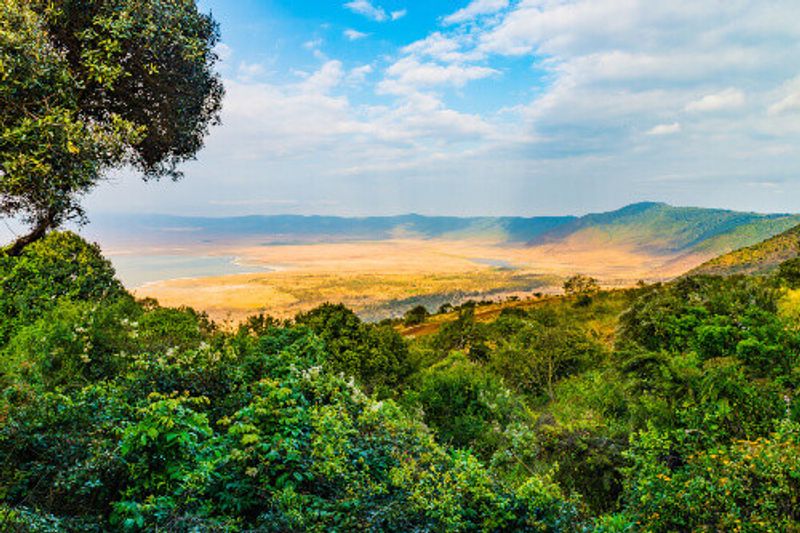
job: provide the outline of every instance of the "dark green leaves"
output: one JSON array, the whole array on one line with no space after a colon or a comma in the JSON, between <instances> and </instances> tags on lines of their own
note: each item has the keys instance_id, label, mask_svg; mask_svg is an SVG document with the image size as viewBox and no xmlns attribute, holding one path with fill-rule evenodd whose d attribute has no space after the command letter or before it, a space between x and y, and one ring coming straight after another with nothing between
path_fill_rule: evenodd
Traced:
<instances>
[{"instance_id":1,"label":"dark green leaves","mask_svg":"<svg viewBox=\"0 0 800 533\"><path fill-rule=\"evenodd\" d=\"M224 88L213 70L217 57L212 50L218 39L218 28L211 18L198 12L194 0L163 0L143 2L136 0L48 1L1 0L0 5L0 215L19 218L32 227L31 234L19 240L10 250L15 255L26 245L69 220L84 220L80 199L112 169L132 164L148 178L179 177L178 164L195 157L211 124L217 123Z\"/></svg>"}]
</instances>

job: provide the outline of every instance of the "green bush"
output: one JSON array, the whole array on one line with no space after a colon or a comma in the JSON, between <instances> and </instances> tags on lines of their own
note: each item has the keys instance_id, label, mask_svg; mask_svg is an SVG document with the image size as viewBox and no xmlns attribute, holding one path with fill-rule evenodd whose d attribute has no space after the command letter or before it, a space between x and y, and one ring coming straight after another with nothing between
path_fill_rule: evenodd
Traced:
<instances>
[{"instance_id":1,"label":"green bush","mask_svg":"<svg viewBox=\"0 0 800 533\"><path fill-rule=\"evenodd\" d=\"M411 370L409 362L408 348L402 338L389 326L377 326L363 323L353 312L342 305L325 304L307 313L301 314L296 317L297 324L306 326L319 336L325 344L327 352L325 364L334 371L353 377L368 391L378 392L380 396L386 396L408 376Z\"/></svg>"},{"instance_id":2,"label":"green bush","mask_svg":"<svg viewBox=\"0 0 800 533\"><path fill-rule=\"evenodd\" d=\"M18 325L29 324L51 309L62 299L77 301L105 302L128 296L115 276L115 272L109 261L103 257L98 246L90 244L72 232L53 232L43 239L27 247L19 257L0 255L0 314L3 318L0 322L0 345L4 344Z\"/></svg>"},{"instance_id":3,"label":"green bush","mask_svg":"<svg viewBox=\"0 0 800 533\"><path fill-rule=\"evenodd\" d=\"M428 310L422 305L419 305L411 309L406 312L403 317L403 324L406 326L412 326L422 324L428 318L429 314Z\"/></svg>"},{"instance_id":4,"label":"green bush","mask_svg":"<svg viewBox=\"0 0 800 533\"><path fill-rule=\"evenodd\" d=\"M504 387L500 379L479 365L470 361L463 355L455 354L430 368L417 377L412 389L406 395L403 401L413 409L419 409L425 423L435 431L439 442L459 448L472 450L479 456L487 460L503 444L505 427L513 421L529 419L523 402Z\"/></svg>"},{"instance_id":5,"label":"green bush","mask_svg":"<svg viewBox=\"0 0 800 533\"><path fill-rule=\"evenodd\" d=\"M679 432L644 431L635 437L630 454L632 462L626 494L629 512L635 516L642 529L656 531L792 531L800 527L800 507L797 502L800 491L800 426L786 422L773 434L751 440L736 440L727 446L696 450L687 441L687 436Z\"/></svg>"}]
</instances>

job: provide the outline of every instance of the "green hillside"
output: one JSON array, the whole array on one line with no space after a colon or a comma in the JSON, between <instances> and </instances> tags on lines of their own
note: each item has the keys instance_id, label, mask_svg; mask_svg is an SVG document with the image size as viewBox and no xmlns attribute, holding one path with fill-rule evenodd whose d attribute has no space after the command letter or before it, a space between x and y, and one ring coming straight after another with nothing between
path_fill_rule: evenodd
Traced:
<instances>
[{"instance_id":1,"label":"green hillside","mask_svg":"<svg viewBox=\"0 0 800 533\"><path fill-rule=\"evenodd\" d=\"M768 273L776 268L780 263L800 255L800 225L796 225L790 229L754 245L743 247L715 258L692 270L689 274L706 274L721 275L744 274L761 274Z\"/></svg>"},{"instance_id":2,"label":"green hillside","mask_svg":"<svg viewBox=\"0 0 800 533\"><path fill-rule=\"evenodd\" d=\"M607 244L627 245L652 253L681 253L702 252L723 253L759 242L800 223L800 216L781 214L763 214L692 207L676 207L661 203L646 202L630 205L613 212L587 215L561 225L532 239L529 244L533 245L557 242L566 238L583 233L602 240Z\"/></svg>"}]
</instances>

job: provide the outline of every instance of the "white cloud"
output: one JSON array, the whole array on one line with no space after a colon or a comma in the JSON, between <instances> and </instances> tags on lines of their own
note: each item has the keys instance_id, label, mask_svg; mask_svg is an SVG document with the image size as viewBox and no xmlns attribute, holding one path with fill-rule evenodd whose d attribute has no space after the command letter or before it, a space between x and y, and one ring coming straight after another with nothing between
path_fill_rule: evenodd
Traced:
<instances>
[{"instance_id":1,"label":"white cloud","mask_svg":"<svg viewBox=\"0 0 800 533\"><path fill-rule=\"evenodd\" d=\"M478 16L496 13L508 7L510 0L473 0L465 7L444 18L443 22L447 25L464 23L473 20Z\"/></svg>"},{"instance_id":2,"label":"white cloud","mask_svg":"<svg viewBox=\"0 0 800 533\"><path fill-rule=\"evenodd\" d=\"M691 102L684 108L688 111L703 112L708 112L739 108L745 104L745 96L743 92L735 88L729 88L720 92L706 95L699 99Z\"/></svg>"},{"instance_id":3,"label":"white cloud","mask_svg":"<svg viewBox=\"0 0 800 533\"><path fill-rule=\"evenodd\" d=\"M646 132L647 135L656 136L672 135L680 132L682 128L679 122L668 124L661 124L656 126L652 128Z\"/></svg>"},{"instance_id":4,"label":"white cloud","mask_svg":"<svg viewBox=\"0 0 800 533\"><path fill-rule=\"evenodd\" d=\"M237 79L247 81L263 75L266 71L264 65L257 63L250 63L243 61L239 63L237 74Z\"/></svg>"},{"instance_id":5,"label":"white cloud","mask_svg":"<svg viewBox=\"0 0 800 533\"><path fill-rule=\"evenodd\" d=\"M795 112L800 112L800 75L784 84L777 92L777 97L773 104L768 107L768 114L774 116Z\"/></svg>"},{"instance_id":6,"label":"white cloud","mask_svg":"<svg viewBox=\"0 0 800 533\"><path fill-rule=\"evenodd\" d=\"M266 83L266 73L246 63L240 73L238 49L235 64L223 65L228 91L221 128L215 129L201 158L219 162L207 178L212 187L224 175L226 188L237 181L260 184L295 198L312 211L311 193L326 198L374 212L403 197L414 210L424 200L432 211L462 208L477 213L536 210L550 203L553 212L612 206L644 196L682 203L706 202L749 209L772 209L752 184L775 180L796 184L780 197L783 204L796 206L800 193L800 119L800 80L796 66L800 27L796 22L797 0L719 2L715 0L516 0L490 13L489 2L460 1L458 10L422 38L398 48L388 61L383 49L352 64L323 57L320 39L306 45L320 60L316 72L300 73L297 83ZM390 21L386 0L348 1L347 8L375 20ZM487 77L498 85L478 96L460 89ZM388 210L409 210L393 203Z\"/></svg>"},{"instance_id":7,"label":"white cloud","mask_svg":"<svg viewBox=\"0 0 800 533\"><path fill-rule=\"evenodd\" d=\"M775 91L774 79L786 79L787 65L791 64L800 44L800 26L790 23L797 6L793 0L775 0L768 8L750 1L721 3L711 0L676 0L672 2L645 2L641 0L520 0L499 15L487 21L477 20L468 33L472 41L460 38L464 30L443 32L442 39L459 38L460 48L446 53L478 58L491 68L497 55L530 57L539 76L537 96L527 104L514 106L543 141L541 150L548 146L564 156L581 157L585 154L604 154L609 158L644 157L636 150L646 150L648 145L639 146L639 124L657 124L648 134L669 133L683 113L693 113L691 129L681 136L680 150L690 152L700 145L693 135L704 135L704 144L739 153L757 150L767 153L778 138L800 129L787 121L770 121L763 117L779 117L796 104L794 93L800 94L800 85Z\"/></svg>"},{"instance_id":8,"label":"white cloud","mask_svg":"<svg viewBox=\"0 0 800 533\"><path fill-rule=\"evenodd\" d=\"M407 56L392 64L386 71L387 77L379 86L379 90L388 93L406 93L419 87L443 85L458 87L463 87L467 82L485 78L500 73L496 70L488 67L469 65L441 65L429 62L421 62L414 57Z\"/></svg>"},{"instance_id":9,"label":"white cloud","mask_svg":"<svg viewBox=\"0 0 800 533\"><path fill-rule=\"evenodd\" d=\"M391 20L394 21L398 20L406 16L407 14L407 10L405 9L400 9L402 10L391 11L390 16Z\"/></svg>"},{"instance_id":10,"label":"white cloud","mask_svg":"<svg viewBox=\"0 0 800 533\"><path fill-rule=\"evenodd\" d=\"M343 66L341 62L337 60L331 60L322 65L320 69L308 77L301 86L304 92L321 93L326 93L340 84L344 75Z\"/></svg>"},{"instance_id":11,"label":"white cloud","mask_svg":"<svg viewBox=\"0 0 800 533\"><path fill-rule=\"evenodd\" d=\"M362 39L368 36L368 34L352 29L346 29L343 33L345 37L349 39L350 41L354 41Z\"/></svg>"},{"instance_id":12,"label":"white cloud","mask_svg":"<svg viewBox=\"0 0 800 533\"><path fill-rule=\"evenodd\" d=\"M376 21L381 22L385 21L389 17L386 12L382 7L374 5L368 0L354 0L344 4L344 7L356 13Z\"/></svg>"},{"instance_id":13,"label":"white cloud","mask_svg":"<svg viewBox=\"0 0 800 533\"><path fill-rule=\"evenodd\" d=\"M800 92L796 92L791 94L769 107L769 113L774 115L781 114L788 112L795 112L800 111Z\"/></svg>"},{"instance_id":14,"label":"white cloud","mask_svg":"<svg viewBox=\"0 0 800 533\"><path fill-rule=\"evenodd\" d=\"M472 50L466 52L464 48L467 44L463 36L447 36L439 32L433 32L425 38L414 42L408 45L400 51L404 54L409 55L426 56L446 63L457 62L459 63L481 59L483 55Z\"/></svg>"},{"instance_id":15,"label":"white cloud","mask_svg":"<svg viewBox=\"0 0 800 533\"><path fill-rule=\"evenodd\" d=\"M354 106L347 97L338 94L350 83L362 82L373 70L372 65L362 65L346 71L341 61L331 60L321 65L317 71L304 75L299 83L283 85L252 81L226 80L227 93L223 113L223 127L214 130L207 151L210 157L225 158L231 167L251 161L268 160L272 166L279 162L318 161L320 166L314 171L315 175L356 176L371 172L404 171L424 166L432 161L440 162L461 157L466 153L461 147L465 143L472 143L501 138L500 130L476 114L461 113L448 108L442 101L434 96L415 93L404 95L388 106Z\"/></svg>"},{"instance_id":16,"label":"white cloud","mask_svg":"<svg viewBox=\"0 0 800 533\"><path fill-rule=\"evenodd\" d=\"M320 49L324 42L320 37L316 39L310 40L303 43L303 48L307 50L311 51L314 57L321 61L327 61L327 57Z\"/></svg>"},{"instance_id":17,"label":"white cloud","mask_svg":"<svg viewBox=\"0 0 800 533\"><path fill-rule=\"evenodd\" d=\"M367 75L373 72L373 67L369 64L356 67L350 70L347 77L347 81L351 83L360 83L365 80Z\"/></svg>"}]
</instances>

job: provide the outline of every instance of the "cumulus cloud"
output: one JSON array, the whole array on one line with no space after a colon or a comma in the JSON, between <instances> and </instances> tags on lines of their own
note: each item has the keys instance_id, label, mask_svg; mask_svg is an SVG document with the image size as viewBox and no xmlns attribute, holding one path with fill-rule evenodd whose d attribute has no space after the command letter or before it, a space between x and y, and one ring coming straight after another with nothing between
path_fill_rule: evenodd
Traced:
<instances>
[{"instance_id":1,"label":"cumulus cloud","mask_svg":"<svg viewBox=\"0 0 800 533\"><path fill-rule=\"evenodd\" d=\"M772 105L769 109L770 114L776 115L788 112L795 112L800 111L800 92L796 92L788 95L779 101Z\"/></svg>"},{"instance_id":2,"label":"cumulus cloud","mask_svg":"<svg viewBox=\"0 0 800 533\"><path fill-rule=\"evenodd\" d=\"M300 87L304 92L319 93L326 93L339 84L343 78L343 66L341 62L337 60L331 60L322 65L321 68L312 74L302 83Z\"/></svg>"},{"instance_id":3,"label":"cumulus cloud","mask_svg":"<svg viewBox=\"0 0 800 533\"><path fill-rule=\"evenodd\" d=\"M530 57L546 84L529 104L517 105L533 131L547 139L549 144L574 155L604 153L618 157L638 157L637 138L642 124L658 124L646 132L651 135L677 133L680 126L692 122L692 129L685 135L686 151L693 151L692 134L704 132L705 142L743 154L743 149L771 151L769 138L788 134L791 124L771 122L759 117L784 115L795 107L799 86L776 91L775 84L784 80L800 40L800 26L789 22L797 6L790 0L777 0L767 8L755 2L718 3L712 0L683 0L655 3L631 0L521 0L472 33L476 45L448 52L483 57L491 68L495 56ZM444 32L443 40L458 34Z\"/></svg>"},{"instance_id":4,"label":"cumulus cloud","mask_svg":"<svg viewBox=\"0 0 800 533\"><path fill-rule=\"evenodd\" d=\"M352 29L346 29L343 33L345 37L351 41L354 41L362 39L368 36L368 34Z\"/></svg>"},{"instance_id":5,"label":"cumulus cloud","mask_svg":"<svg viewBox=\"0 0 800 533\"><path fill-rule=\"evenodd\" d=\"M449 25L462 23L473 20L478 16L496 13L508 7L510 0L474 0L465 7L449 15L443 19L444 24Z\"/></svg>"},{"instance_id":6,"label":"cumulus cloud","mask_svg":"<svg viewBox=\"0 0 800 533\"><path fill-rule=\"evenodd\" d=\"M243 61L238 64L237 77L239 80L248 81L257 78L266 72L264 65L259 63L250 63Z\"/></svg>"},{"instance_id":7,"label":"cumulus cloud","mask_svg":"<svg viewBox=\"0 0 800 533\"><path fill-rule=\"evenodd\" d=\"M709 202L736 208L729 200L741 190L741 209L766 208L770 198L764 183L790 183L800 171L800 79L795 63L800 42L796 0L751 1L683 0L652 2L644 0L461 0L460 7L419 39L353 62L324 57L319 39L306 45L320 59L317 68L291 83L271 83L272 74L252 63L226 65L227 95L222 128L213 131L206 155L225 162L220 172L236 167L236 160L249 161L238 168L254 180L270 171L292 183L315 179L312 189L348 205L349 196L341 182L352 183L359 195L365 187L402 177L391 195L384 189L365 200L370 207L385 198L408 194L410 203L420 201L413 185L430 189L430 205L459 191L459 201L470 197L472 212L487 213L494 194L508 193L493 204L498 209L534 210L533 201L549 202L558 213L571 209L562 200L569 196L581 210L603 198L613 206L645 195L679 203ZM380 22L398 18L374 0L356 0L345 3L348 10ZM477 103L469 85L486 79ZM800 199L800 182L793 197L781 195L781 202Z\"/></svg>"},{"instance_id":8,"label":"cumulus cloud","mask_svg":"<svg viewBox=\"0 0 800 533\"><path fill-rule=\"evenodd\" d=\"M706 95L699 99L691 102L686 105L686 111L707 112L739 108L745 104L745 96L743 92L734 88L729 88L720 92Z\"/></svg>"},{"instance_id":9,"label":"cumulus cloud","mask_svg":"<svg viewBox=\"0 0 800 533\"><path fill-rule=\"evenodd\" d=\"M406 55L412 55L420 57L426 57L446 63L461 63L479 60L484 56L482 54L473 49L468 49L468 42L464 35L458 35L448 36L438 31L432 33L423 39L414 42L401 49L401 52Z\"/></svg>"},{"instance_id":10,"label":"cumulus cloud","mask_svg":"<svg viewBox=\"0 0 800 533\"><path fill-rule=\"evenodd\" d=\"M376 21L381 22L386 21L389 17L386 12L382 7L374 5L368 0L354 0L344 4L344 7L355 13L359 14Z\"/></svg>"},{"instance_id":11,"label":"cumulus cloud","mask_svg":"<svg viewBox=\"0 0 800 533\"><path fill-rule=\"evenodd\" d=\"M233 51L231 47L224 43L220 42L215 46L214 51L216 53L220 60L224 62L229 60L233 55Z\"/></svg>"},{"instance_id":12,"label":"cumulus cloud","mask_svg":"<svg viewBox=\"0 0 800 533\"><path fill-rule=\"evenodd\" d=\"M407 14L407 10L405 9L400 9L402 10L391 11L390 16L391 20L394 21L398 20L406 16Z\"/></svg>"},{"instance_id":13,"label":"cumulus cloud","mask_svg":"<svg viewBox=\"0 0 800 533\"><path fill-rule=\"evenodd\" d=\"M386 71L388 78L379 85L379 89L389 93L397 91L386 88L395 87L403 87L414 88L427 86L448 85L462 88L467 82L484 78L497 74L497 70L486 67L470 65L441 65L429 62L421 62L413 57L405 57L392 64Z\"/></svg>"},{"instance_id":14,"label":"cumulus cloud","mask_svg":"<svg viewBox=\"0 0 800 533\"><path fill-rule=\"evenodd\" d=\"M349 72L347 77L347 81L353 83L359 83L363 82L366 78L366 76L373 72L373 67L368 64L352 68Z\"/></svg>"},{"instance_id":15,"label":"cumulus cloud","mask_svg":"<svg viewBox=\"0 0 800 533\"><path fill-rule=\"evenodd\" d=\"M646 132L647 135L656 136L672 135L680 132L682 128L679 122L669 124L661 124L657 125Z\"/></svg>"},{"instance_id":16,"label":"cumulus cloud","mask_svg":"<svg viewBox=\"0 0 800 533\"><path fill-rule=\"evenodd\" d=\"M672 137L670 166L697 164L698 157L715 162L716 173L730 164L729 152L751 155L751 161L785 152L784 144L769 140L796 134L797 125L787 120L777 122L767 117L783 117L800 108L800 82L784 84L794 48L800 43L800 27L789 22L793 8L792 0L776 0L768 10L751 2L718 4L715 0L679 0L674 3L645 3L641 0L475 0L443 19L441 27L401 48L387 66L379 71L345 73L345 81L375 78L375 92L396 99L385 107L377 106L358 116L373 142L398 142L416 145L414 135L452 147L469 139L474 145L470 153L492 158L503 152L535 165L554 159L577 166L587 158L603 158L604 164L649 170L665 163L646 138ZM459 90L476 81L495 77L501 84L506 76L496 60L505 57L526 57L533 66L530 97L512 97L500 103L504 111L496 116L462 113L448 104L447 91ZM346 168L375 170L383 163L364 162ZM363 12L379 13L382 8L372 3L357 6ZM692 168L673 169L675 174L691 174ZM736 171L750 163L738 163Z\"/></svg>"},{"instance_id":17,"label":"cumulus cloud","mask_svg":"<svg viewBox=\"0 0 800 533\"><path fill-rule=\"evenodd\" d=\"M777 90L777 100L769 106L768 111L769 115L781 115L794 112L800 112L800 76L790 80Z\"/></svg>"}]
</instances>

